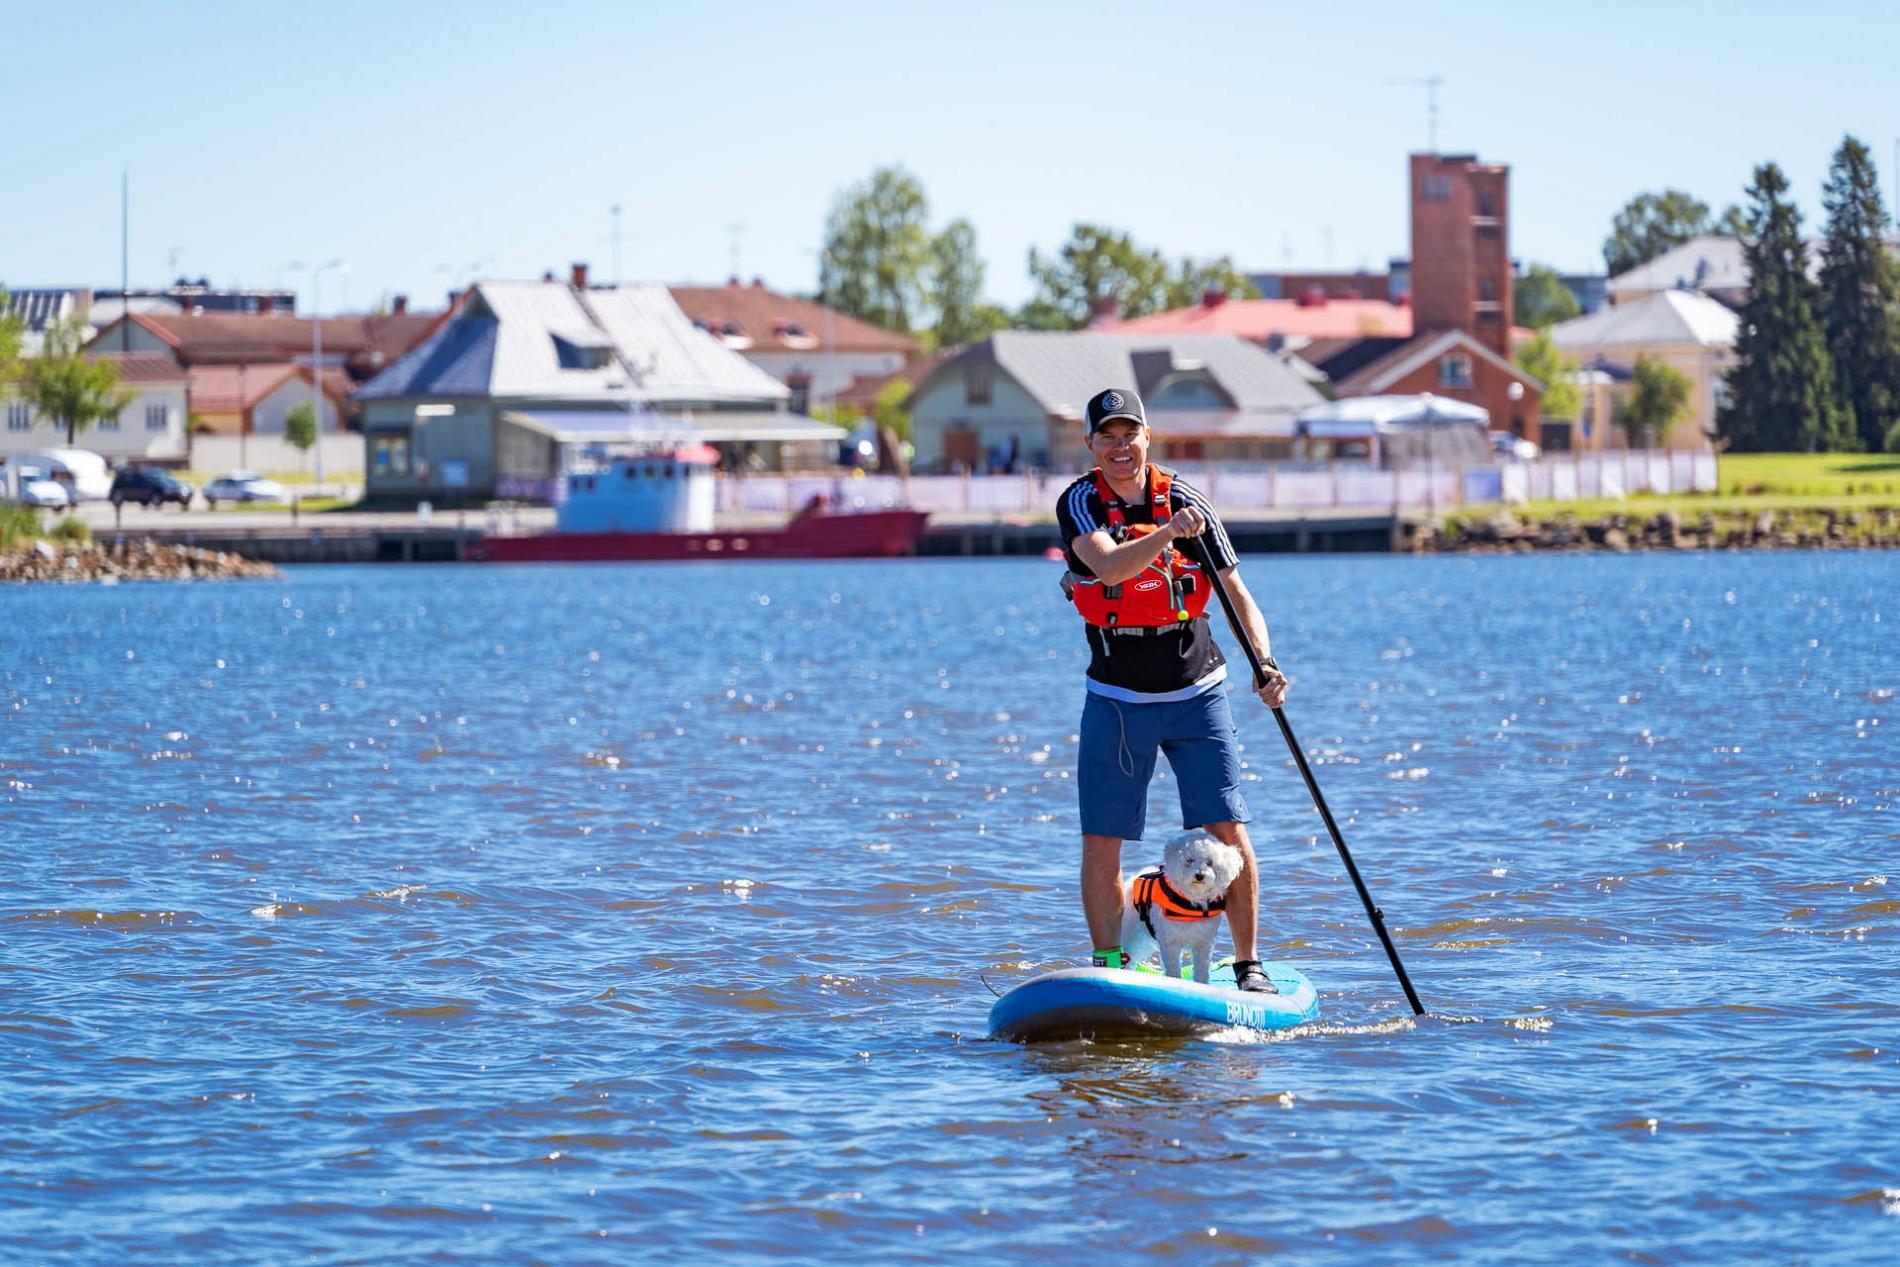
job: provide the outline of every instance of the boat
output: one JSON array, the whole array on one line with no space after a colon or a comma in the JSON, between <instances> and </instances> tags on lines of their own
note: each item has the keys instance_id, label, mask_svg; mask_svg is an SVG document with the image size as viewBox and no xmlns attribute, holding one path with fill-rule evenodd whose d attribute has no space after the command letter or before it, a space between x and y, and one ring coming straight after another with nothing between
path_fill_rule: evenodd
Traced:
<instances>
[{"instance_id":1,"label":"boat","mask_svg":"<svg viewBox=\"0 0 1900 1267\"><path fill-rule=\"evenodd\" d=\"M914 554L928 514L907 508L838 509L817 496L783 527L713 530L713 469L717 454L704 445L677 445L615 455L566 473L554 531L527 535L488 533L470 550L470 557L490 562L594 562L756 558L882 558Z\"/></svg>"},{"instance_id":2,"label":"boat","mask_svg":"<svg viewBox=\"0 0 1900 1267\"><path fill-rule=\"evenodd\" d=\"M1003 994L990 1009L989 1028L991 1038L1025 1043L1087 1039L1145 1037L1194 1037L1231 1029L1276 1031L1314 1020L1318 1014L1317 992L1302 972L1286 963L1268 962L1261 965L1280 993L1243 992L1231 984L1204 984L1145 971L1099 968L1072 968L1039 975Z\"/></svg>"}]
</instances>

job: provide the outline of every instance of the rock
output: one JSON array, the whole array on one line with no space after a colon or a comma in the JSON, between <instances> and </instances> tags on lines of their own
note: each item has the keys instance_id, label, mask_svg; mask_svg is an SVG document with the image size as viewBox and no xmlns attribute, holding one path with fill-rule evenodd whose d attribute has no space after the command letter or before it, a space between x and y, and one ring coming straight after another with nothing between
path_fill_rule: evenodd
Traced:
<instances>
[{"instance_id":1,"label":"rock","mask_svg":"<svg viewBox=\"0 0 1900 1267\"><path fill-rule=\"evenodd\" d=\"M1630 548L1630 542L1626 533L1621 528L1609 527L1602 533L1601 544L1607 549L1626 553Z\"/></svg>"},{"instance_id":2,"label":"rock","mask_svg":"<svg viewBox=\"0 0 1900 1267\"><path fill-rule=\"evenodd\" d=\"M1767 537L1775 532L1775 513L1771 510L1763 510L1754 523L1753 534L1758 537Z\"/></svg>"}]
</instances>

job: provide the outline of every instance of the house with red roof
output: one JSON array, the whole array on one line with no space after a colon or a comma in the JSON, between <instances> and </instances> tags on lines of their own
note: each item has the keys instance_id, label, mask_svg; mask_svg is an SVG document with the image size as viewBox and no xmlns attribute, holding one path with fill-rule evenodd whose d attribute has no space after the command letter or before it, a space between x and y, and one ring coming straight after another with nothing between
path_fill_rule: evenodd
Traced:
<instances>
[{"instance_id":1,"label":"house with red roof","mask_svg":"<svg viewBox=\"0 0 1900 1267\"><path fill-rule=\"evenodd\" d=\"M99 454L115 465L136 462L181 465L189 452L186 372L167 357L148 353L127 354L94 354L96 359L110 361L116 369L120 386L131 393L131 398L115 417L101 421L76 437L76 446ZM38 413L29 402L15 395L0 400L0 459L7 454L65 447L66 427Z\"/></svg>"},{"instance_id":2,"label":"house with red roof","mask_svg":"<svg viewBox=\"0 0 1900 1267\"><path fill-rule=\"evenodd\" d=\"M1218 291L1209 291L1198 304L1104 325L1104 332L1131 334L1214 334L1235 336L1274 349L1296 350L1309 341L1371 337L1409 337L1414 331L1410 306L1378 299L1338 299L1312 293L1293 299L1233 299Z\"/></svg>"}]
</instances>

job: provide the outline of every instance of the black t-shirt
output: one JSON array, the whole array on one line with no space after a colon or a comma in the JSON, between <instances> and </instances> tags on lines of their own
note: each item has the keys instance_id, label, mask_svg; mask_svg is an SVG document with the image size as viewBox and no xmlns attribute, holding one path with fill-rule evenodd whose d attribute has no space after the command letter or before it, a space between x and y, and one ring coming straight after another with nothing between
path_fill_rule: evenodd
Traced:
<instances>
[{"instance_id":1,"label":"black t-shirt","mask_svg":"<svg viewBox=\"0 0 1900 1267\"><path fill-rule=\"evenodd\" d=\"M1224 657L1211 635L1207 616L1195 619L1179 630L1156 636L1116 635L1081 621L1091 648L1088 687L1096 693L1134 702L1187 698L1214 687L1224 678ZM1096 530L1111 531L1108 512L1090 474L1069 485L1058 498L1056 512L1068 569L1082 577L1095 575L1074 553L1073 540ZM1218 568L1225 569L1238 563L1234 548L1209 499L1197 489L1171 472L1170 513L1191 504L1209 521L1201 539L1208 544ZM1122 515L1128 525L1154 523L1152 501L1146 498L1136 504L1122 503ZM1185 541L1176 544L1193 559L1199 556ZM1215 611L1218 600L1210 598L1208 611Z\"/></svg>"}]
</instances>

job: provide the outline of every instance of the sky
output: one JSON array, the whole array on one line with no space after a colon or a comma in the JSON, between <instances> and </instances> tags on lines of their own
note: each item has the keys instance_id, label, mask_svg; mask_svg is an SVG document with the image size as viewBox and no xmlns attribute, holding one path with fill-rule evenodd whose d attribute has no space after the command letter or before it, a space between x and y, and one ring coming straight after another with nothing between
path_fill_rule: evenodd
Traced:
<instances>
[{"instance_id":1,"label":"sky","mask_svg":"<svg viewBox=\"0 0 1900 1267\"><path fill-rule=\"evenodd\" d=\"M130 185L130 279L136 287L201 276L220 286L294 286L309 311L312 261L345 261L322 278L322 310L361 310L398 293L425 310L474 278L533 278L586 260L597 280L718 283L735 273L785 291L811 291L826 213L840 191L895 163L923 183L934 229L959 216L975 224L991 300L1013 307L1029 297L1028 249L1054 250L1081 220L1117 227L1170 256L1230 256L1242 269L1377 269L1409 251L1405 155L1428 148L1427 89L1409 79L1440 75L1438 148L1512 166L1512 256L1569 271L1601 271L1601 245L1616 209L1639 191L1678 187L1719 208L1741 200L1755 164L1781 163L1812 229L1828 160L1848 132L1870 145L1891 197L1900 100L1892 88L1900 5L1602 2L1583 5L1184 3L728 4L532 3L131 4L6 0L7 60L0 82L0 285L118 285L121 173Z\"/></svg>"}]
</instances>

